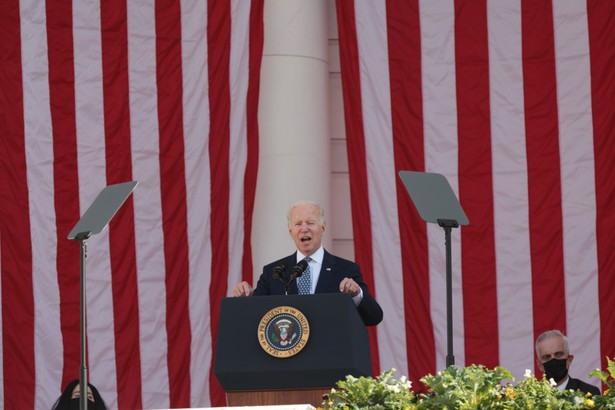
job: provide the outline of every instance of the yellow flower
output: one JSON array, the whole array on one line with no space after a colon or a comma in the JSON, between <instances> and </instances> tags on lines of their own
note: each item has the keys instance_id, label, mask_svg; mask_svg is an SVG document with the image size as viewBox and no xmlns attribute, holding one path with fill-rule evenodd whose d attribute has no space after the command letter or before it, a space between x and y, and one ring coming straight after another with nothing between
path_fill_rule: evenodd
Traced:
<instances>
[{"instance_id":1,"label":"yellow flower","mask_svg":"<svg viewBox=\"0 0 615 410\"><path fill-rule=\"evenodd\" d=\"M514 399L516 396L516 392L511 388L506 388L506 394L508 398Z\"/></svg>"},{"instance_id":2,"label":"yellow flower","mask_svg":"<svg viewBox=\"0 0 615 410\"><path fill-rule=\"evenodd\" d=\"M594 408L595 406L595 405L594 401L588 398L584 402L585 405L591 408Z\"/></svg>"}]
</instances>

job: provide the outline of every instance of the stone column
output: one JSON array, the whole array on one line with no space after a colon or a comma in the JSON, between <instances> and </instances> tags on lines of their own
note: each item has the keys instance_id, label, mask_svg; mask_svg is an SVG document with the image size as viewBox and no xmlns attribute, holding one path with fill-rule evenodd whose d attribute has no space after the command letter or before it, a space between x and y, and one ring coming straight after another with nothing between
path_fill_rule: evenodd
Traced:
<instances>
[{"instance_id":1,"label":"stone column","mask_svg":"<svg viewBox=\"0 0 615 410\"><path fill-rule=\"evenodd\" d=\"M264 12L264 50L261 73L259 112L259 165L253 221L252 243L255 279L260 273L264 264L291 253L295 248L288 234L286 217L289 206L297 200L308 199L321 203L326 212L329 208L330 177L329 104L328 30L328 6L326 0L266 0ZM330 242L325 231L324 244L326 248Z\"/></svg>"}]
</instances>

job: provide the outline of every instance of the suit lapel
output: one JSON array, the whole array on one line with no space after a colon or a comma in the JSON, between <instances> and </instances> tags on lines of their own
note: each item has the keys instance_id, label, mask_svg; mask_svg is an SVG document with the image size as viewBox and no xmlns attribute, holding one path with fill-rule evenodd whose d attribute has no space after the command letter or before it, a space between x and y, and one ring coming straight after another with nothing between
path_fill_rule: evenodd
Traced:
<instances>
[{"instance_id":1,"label":"suit lapel","mask_svg":"<svg viewBox=\"0 0 615 410\"><path fill-rule=\"evenodd\" d=\"M334 257L329 253L325 249L324 253L323 260L320 273L318 282L316 288L315 293L326 292L329 288L329 284L333 276L334 268L336 262Z\"/></svg>"},{"instance_id":2,"label":"suit lapel","mask_svg":"<svg viewBox=\"0 0 615 410\"><path fill-rule=\"evenodd\" d=\"M297 255L295 252L284 259L283 262L285 264L286 268L286 272L290 272L291 269L297 264L296 259Z\"/></svg>"}]
</instances>

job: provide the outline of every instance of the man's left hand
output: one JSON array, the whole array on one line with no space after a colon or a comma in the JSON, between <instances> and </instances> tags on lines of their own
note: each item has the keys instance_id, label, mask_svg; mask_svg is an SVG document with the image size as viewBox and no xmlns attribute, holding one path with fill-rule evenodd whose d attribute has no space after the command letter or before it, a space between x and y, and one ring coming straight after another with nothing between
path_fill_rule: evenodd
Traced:
<instances>
[{"instance_id":1,"label":"man's left hand","mask_svg":"<svg viewBox=\"0 0 615 410\"><path fill-rule=\"evenodd\" d=\"M361 289L360 287L353 279L349 278L344 278L341 282L339 287L340 291L340 292L349 294L353 297L359 295Z\"/></svg>"}]
</instances>

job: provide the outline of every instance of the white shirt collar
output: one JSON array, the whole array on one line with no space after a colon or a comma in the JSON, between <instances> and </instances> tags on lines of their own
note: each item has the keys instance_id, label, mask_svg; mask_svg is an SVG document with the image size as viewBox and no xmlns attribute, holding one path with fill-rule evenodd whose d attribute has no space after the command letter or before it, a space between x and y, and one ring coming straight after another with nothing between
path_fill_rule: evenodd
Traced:
<instances>
[{"instance_id":1,"label":"white shirt collar","mask_svg":"<svg viewBox=\"0 0 615 410\"><path fill-rule=\"evenodd\" d=\"M310 256L313 261L319 263L321 266L324 258L324 249L321 244L319 249L313 254ZM299 251L298 250L296 255L297 259L297 263L298 262L302 260L307 256L304 255Z\"/></svg>"},{"instance_id":2,"label":"white shirt collar","mask_svg":"<svg viewBox=\"0 0 615 410\"><path fill-rule=\"evenodd\" d=\"M560 390L558 391L564 391L566 388L569 382L570 378L571 377L567 376L566 380L558 386L556 387Z\"/></svg>"}]
</instances>

